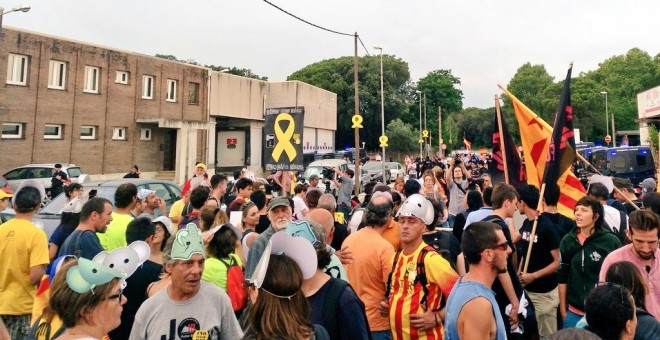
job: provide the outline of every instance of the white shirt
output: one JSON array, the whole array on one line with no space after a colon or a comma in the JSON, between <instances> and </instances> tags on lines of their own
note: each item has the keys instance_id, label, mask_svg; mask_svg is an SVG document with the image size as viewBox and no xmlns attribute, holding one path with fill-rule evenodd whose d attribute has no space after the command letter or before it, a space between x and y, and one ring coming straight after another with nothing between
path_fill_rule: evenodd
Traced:
<instances>
[{"instance_id":1,"label":"white shirt","mask_svg":"<svg viewBox=\"0 0 660 340\"><path fill-rule=\"evenodd\" d=\"M302 198L298 196L294 196L292 199L294 203L294 207L293 216L294 220L302 220L303 218L303 211L309 209Z\"/></svg>"},{"instance_id":2,"label":"white shirt","mask_svg":"<svg viewBox=\"0 0 660 340\"><path fill-rule=\"evenodd\" d=\"M603 205L604 211L604 218L608 228L614 233L618 233L620 231L621 219L621 215L618 209L615 208L608 205ZM628 224L628 218L626 215L625 219L626 219L625 223L626 229Z\"/></svg>"}]
</instances>

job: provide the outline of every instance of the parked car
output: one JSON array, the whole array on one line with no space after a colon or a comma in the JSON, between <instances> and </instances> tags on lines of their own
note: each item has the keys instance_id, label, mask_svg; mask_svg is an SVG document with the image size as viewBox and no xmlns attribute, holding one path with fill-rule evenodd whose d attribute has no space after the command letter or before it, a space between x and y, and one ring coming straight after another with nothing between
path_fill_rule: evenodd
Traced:
<instances>
[{"instance_id":1,"label":"parked car","mask_svg":"<svg viewBox=\"0 0 660 340\"><path fill-rule=\"evenodd\" d=\"M330 191L335 195L336 185L330 180L334 178L334 173L331 168L336 168L343 172L344 172L349 168L347 162L342 159L322 159L310 163L302 174L303 179L308 182L311 175L318 175L320 180L318 187L324 192ZM329 190L325 189L329 186Z\"/></svg>"},{"instance_id":2,"label":"parked car","mask_svg":"<svg viewBox=\"0 0 660 340\"><path fill-rule=\"evenodd\" d=\"M384 182L385 184L389 184L391 177L391 173L388 166L388 162L385 162L385 180L383 181L383 161L369 161L360 167L361 174L361 178L365 179L369 179L372 181Z\"/></svg>"},{"instance_id":3,"label":"parked car","mask_svg":"<svg viewBox=\"0 0 660 340\"><path fill-rule=\"evenodd\" d=\"M138 189L147 189L155 191L157 196L164 200L167 206L168 212L172 204L181 198L181 190L176 184L168 181L153 179L122 179L120 180L92 181L84 184L84 191L89 193L90 198L96 196L105 198L114 203L114 197L117 187L124 183L131 182L135 184ZM36 224L41 222L48 237L52 234L55 229L59 224L61 219L61 211L68 200L63 192L45 206L34 216L32 221Z\"/></svg>"},{"instance_id":4,"label":"parked car","mask_svg":"<svg viewBox=\"0 0 660 340\"><path fill-rule=\"evenodd\" d=\"M5 176L0 176L0 189L2 189L5 193L12 194L14 190L11 187L9 183L4 177Z\"/></svg>"},{"instance_id":5,"label":"parked car","mask_svg":"<svg viewBox=\"0 0 660 340\"><path fill-rule=\"evenodd\" d=\"M388 162L386 163L388 166L390 171L391 177L391 181L395 181L398 177L406 175L405 174L405 170L403 166L400 163L396 162Z\"/></svg>"},{"instance_id":6,"label":"parked car","mask_svg":"<svg viewBox=\"0 0 660 340\"><path fill-rule=\"evenodd\" d=\"M49 163L45 164L31 164L11 169L3 175L8 182L10 187L14 190L26 179L38 179L44 186L48 194L50 191L51 185L51 180L54 170L55 163ZM85 183L90 181L89 175L83 173L81 169L74 164L63 164L61 170L65 172L72 183Z\"/></svg>"}]
</instances>

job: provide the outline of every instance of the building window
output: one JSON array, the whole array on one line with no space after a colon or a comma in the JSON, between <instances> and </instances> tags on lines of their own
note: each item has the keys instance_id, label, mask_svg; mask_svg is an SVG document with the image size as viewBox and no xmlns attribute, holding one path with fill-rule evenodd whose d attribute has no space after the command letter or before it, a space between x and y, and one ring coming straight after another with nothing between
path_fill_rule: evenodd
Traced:
<instances>
[{"instance_id":1,"label":"building window","mask_svg":"<svg viewBox=\"0 0 660 340\"><path fill-rule=\"evenodd\" d=\"M143 75L142 95L142 99L153 99L154 76Z\"/></svg>"},{"instance_id":2,"label":"building window","mask_svg":"<svg viewBox=\"0 0 660 340\"><path fill-rule=\"evenodd\" d=\"M129 83L129 77L130 73L126 71L117 71L116 76L116 81L114 81L118 84L123 84L128 85Z\"/></svg>"},{"instance_id":3,"label":"building window","mask_svg":"<svg viewBox=\"0 0 660 340\"><path fill-rule=\"evenodd\" d=\"M9 53L8 58L7 78L6 82L7 84L20 85L27 86L28 60L28 56Z\"/></svg>"},{"instance_id":4,"label":"building window","mask_svg":"<svg viewBox=\"0 0 660 340\"><path fill-rule=\"evenodd\" d=\"M87 93L99 93L99 84L100 68L91 66L85 66L85 70L84 87L83 91Z\"/></svg>"},{"instance_id":5,"label":"building window","mask_svg":"<svg viewBox=\"0 0 660 340\"><path fill-rule=\"evenodd\" d=\"M49 73L48 88L53 89L65 90L66 78L66 62L59 61L55 60L50 60Z\"/></svg>"},{"instance_id":6,"label":"building window","mask_svg":"<svg viewBox=\"0 0 660 340\"><path fill-rule=\"evenodd\" d=\"M19 139L24 138L24 124L22 123L3 123L2 126L2 133L1 137L4 139Z\"/></svg>"},{"instance_id":7,"label":"building window","mask_svg":"<svg viewBox=\"0 0 660 340\"><path fill-rule=\"evenodd\" d=\"M199 104L199 95L200 83L191 82L189 83L188 92L188 104Z\"/></svg>"},{"instance_id":8,"label":"building window","mask_svg":"<svg viewBox=\"0 0 660 340\"><path fill-rule=\"evenodd\" d=\"M126 132L127 128L125 127L113 127L113 140L126 140Z\"/></svg>"},{"instance_id":9,"label":"building window","mask_svg":"<svg viewBox=\"0 0 660 340\"><path fill-rule=\"evenodd\" d=\"M96 136L97 126L81 126L80 135L80 139L83 140L95 140Z\"/></svg>"},{"instance_id":10,"label":"building window","mask_svg":"<svg viewBox=\"0 0 660 340\"><path fill-rule=\"evenodd\" d=\"M176 102L177 80L167 79L167 86L166 101L171 102Z\"/></svg>"},{"instance_id":11,"label":"building window","mask_svg":"<svg viewBox=\"0 0 660 340\"><path fill-rule=\"evenodd\" d=\"M63 125L59 124L46 124L44 130L44 139L62 139L62 135Z\"/></svg>"},{"instance_id":12,"label":"building window","mask_svg":"<svg viewBox=\"0 0 660 340\"><path fill-rule=\"evenodd\" d=\"M152 137L152 132L150 128L142 128L141 131L140 136L140 140L145 141L150 141Z\"/></svg>"}]
</instances>

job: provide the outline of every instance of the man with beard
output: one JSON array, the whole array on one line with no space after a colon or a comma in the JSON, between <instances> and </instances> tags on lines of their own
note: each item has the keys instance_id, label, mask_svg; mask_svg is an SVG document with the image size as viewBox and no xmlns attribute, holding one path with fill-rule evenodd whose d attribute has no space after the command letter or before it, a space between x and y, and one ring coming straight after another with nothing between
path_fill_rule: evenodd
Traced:
<instances>
[{"instance_id":1,"label":"man with beard","mask_svg":"<svg viewBox=\"0 0 660 340\"><path fill-rule=\"evenodd\" d=\"M461 244L465 258L470 267L470 271L462 277L455 285L449 296L446 308L445 331L445 339L449 340L466 339L493 339L502 340L506 339L505 324L495 298L495 294L490 288L499 274L507 273L507 259L512 250L501 228L491 222L477 222L472 224L464 231Z\"/></svg>"},{"instance_id":2,"label":"man with beard","mask_svg":"<svg viewBox=\"0 0 660 340\"><path fill-rule=\"evenodd\" d=\"M165 272L171 277L171 284L154 295L143 303L136 314L130 336L131 340L144 339L242 339L243 333L234 314L230 299L224 290L212 284L201 281L205 261L202 234L198 227L193 224L188 224L185 228L181 228L177 233L173 243L169 258L164 264Z\"/></svg>"},{"instance_id":3,"label":"man with beard","mask_svg":"<svg viewBox=\"0 0 660 340\"><path fill-rule=\"evenodd\" d=\"M600 269L599 281L605 281L605 277L608 270L611 265L617 262L626 261L633 263L638 269L648 284L649 288L649 292L646 296L645 303L646 310L657 319L660 319L660 250L658 250L660 218L653 211L646 209L642 209L631 213L629 217L629 227L627 231L627 236L632 242L610 253L605 259Z\"/></svg>"},{"instance_id":4,"label":"man with beard","mask_svg":"<svg viewBox=\"0 0 660 340\"><path fill-rule=\"evenodd\" d=\"M244 272L244 277L249 278L251 277L271 237L277 232L283 230L288 226L292 219L292 209L289 200L283 197L277 197L272 199L268 205L268 217L271 223L269 227L255 239L250 248Z\"/></svg>"}]
</instances>

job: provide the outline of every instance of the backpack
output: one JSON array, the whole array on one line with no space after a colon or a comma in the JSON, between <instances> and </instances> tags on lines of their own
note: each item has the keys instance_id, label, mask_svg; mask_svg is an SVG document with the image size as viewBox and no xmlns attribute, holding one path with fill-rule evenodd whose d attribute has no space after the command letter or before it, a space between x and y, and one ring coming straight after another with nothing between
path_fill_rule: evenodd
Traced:
<instances>
[{"instance_id":1,"label":"backpack","mask_svg":"<svg viewBox=\"0 0 660 340\"><path fill-rule=\"evenodd\" d=\"M432 247L427 245L426 247L422 248L417 260L416 270L417 272L415 278L413 282L413 287L419 281L421 285L423 290L422 300L421 298L420 304L427 305L427 300L428 290L427 286L428 282L425 272L425 268L424 261L426 255L431 252L436 250ZM399 250L395 255L392 266L392 269L389 275L385 293L387 298L389 299L392 281L397 262L402 250ZM440 303L441 308L446 303L444 295L442 295L441 305Z\"/></svg>"},{"instance_id":2,"label":"backpack","mask_svg":"<svg viewBox=\"0 0 660 340\"><path fill-rule=\"evenodd\" d=\"M237 265L236 260L230 256L231 262L227 264L223 259L219 259L227 268L227 293L231 301L232 307L234 312L242 310L245 306L247 302L247 296L248 298L247 290L244 283L244 276L241 267Z\"/></svg>"},{"instance_id":3,"label":"backpack","mask_svg":"<svg viewBox=\"0 0 660 340\"><path fill-rule=\"evenodd\" d=\"M51 334L52 330L50 321L43 316L45 315L41 315L32 325L29 332L28 339L43 340L57 339L65 330L65 328L63 325L53 333Z\"/></svg>"}]
</instances>

